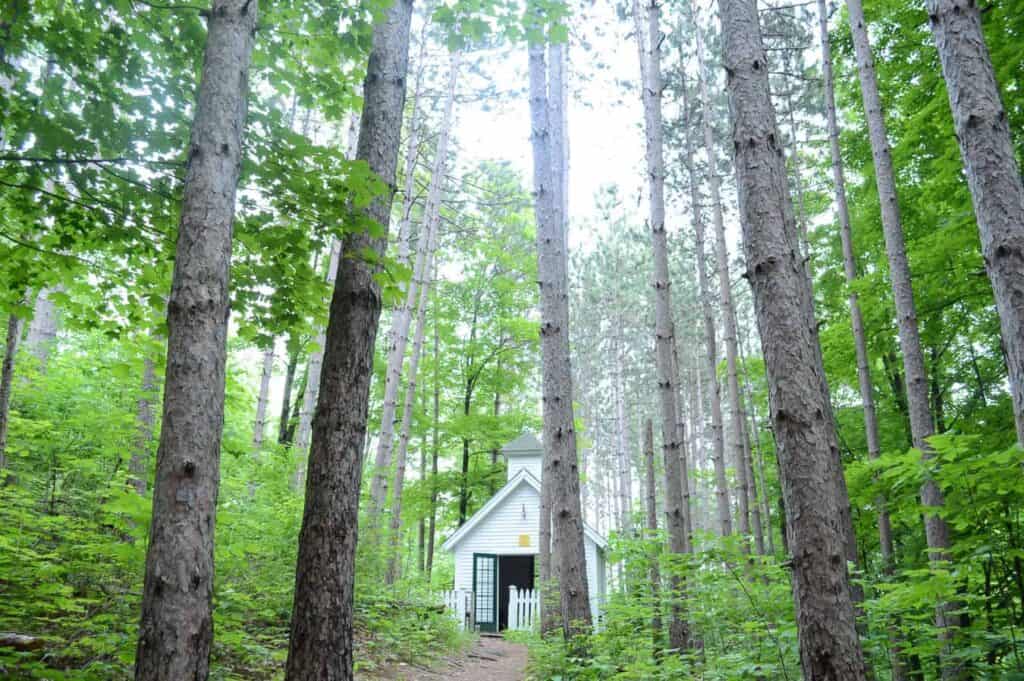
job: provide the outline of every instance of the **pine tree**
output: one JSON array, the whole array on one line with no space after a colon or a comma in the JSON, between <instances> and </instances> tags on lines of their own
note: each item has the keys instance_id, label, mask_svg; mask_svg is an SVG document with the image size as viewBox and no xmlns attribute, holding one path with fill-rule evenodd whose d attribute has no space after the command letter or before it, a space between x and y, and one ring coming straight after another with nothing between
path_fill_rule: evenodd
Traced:
<instances>
[{"instance_id":1,"label":"pine tree","mask_svg":"<svg viewBox=\"0 0 1024 681\"><path fill-rule=\"evenodd\" d=\"M179 226L174 273L168 305L168 338L162 425L153 493L153 512L147 556L135 672L137 681L206 679L213 633L212 617L214 538L224 406L226 349L230 300L228 289L236 192L242 161L242 138L247 108L248 82L259 4L253 0L214 0L209 14L204 63L190 139Z\"/></svg>"},{"instance_id":2,"label":"pine tree","mask_svg":"<svg viewBox=\"0 0 1024 681\"><path fill-rule=\"evenodd\" d=\"M732 134L747 273L752 289L771 392L772 421L776 437L792 564L792 581L803 674L810 681L863 681L866 677L846 568L846 543L840 507L847 499L837 499L837 449L827 386L822 373L810 284L804 272L788 189L781 140L769 93L767 61L755 3L751 0L724 0L720 5L724 65L727 71L732 117Z\"/></svg>"}]
</instances>

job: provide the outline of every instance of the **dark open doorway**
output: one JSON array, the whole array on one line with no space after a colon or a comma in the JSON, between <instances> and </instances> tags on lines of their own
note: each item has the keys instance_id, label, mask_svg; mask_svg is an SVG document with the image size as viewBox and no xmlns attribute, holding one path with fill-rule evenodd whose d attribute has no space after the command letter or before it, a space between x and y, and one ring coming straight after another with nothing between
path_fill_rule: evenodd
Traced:
<instances>
[{"instance_id":1,"label":"dark open doorway","mask_svg":"<svg viewBox=\"0 0 1024 681\"><path fill-rule=\"evenodd\" d=\"M534 588L534 555L504 555L499 557L499 591L498 595L499 605L499 629L504 630L508 627L509 586L515 586L521 590Z\"/></svg>"}]
</instances>

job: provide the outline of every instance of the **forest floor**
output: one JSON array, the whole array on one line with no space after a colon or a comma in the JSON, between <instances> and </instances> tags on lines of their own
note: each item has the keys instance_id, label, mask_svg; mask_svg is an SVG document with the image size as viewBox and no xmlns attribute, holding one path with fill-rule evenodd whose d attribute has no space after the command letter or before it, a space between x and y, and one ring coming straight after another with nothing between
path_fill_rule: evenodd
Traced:
<instances>
[{"instance_id":1,"label":"forest floor","mask_svg":"<svg viewBox=\"0 0 1024 681\"><path fill-rule=\"evenodd\" d=\"M481 636L475 644L464 652L450 656L432 669L419 668L406 664L392 666L371 678L375 681L524 681L528 657L526 645L508 641L502 638Z\"/></svg>"}]
</instances>

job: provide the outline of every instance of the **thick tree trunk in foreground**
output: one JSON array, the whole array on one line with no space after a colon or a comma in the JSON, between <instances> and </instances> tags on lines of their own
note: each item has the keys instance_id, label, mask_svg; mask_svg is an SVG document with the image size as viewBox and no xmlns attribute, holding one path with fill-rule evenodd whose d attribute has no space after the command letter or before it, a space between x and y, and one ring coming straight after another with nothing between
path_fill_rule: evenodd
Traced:
<instances>
[{"instance_id":1,"label":"thick tree trunk in foreground","mask_svg":"<svg viewBox=\"0 0 1024 681\"><path fill-rule=\"evenodd\" d=\"M253 436L253 446L255 450L261 449L266 426L269 403L269 387L273 372L274 354L274 347L272 345L264 350L260 386L258 396Z\"/></svg>"},{"instance_id":2,"label":"thick tree trunk in foreground","mask_svg":"<svg viewBox=\"0 0 1024 681\"><path fill-rule=\"evenodd\" d=\"M767 61L754 0L722 0L720 7L724 57L733 121L733 140L744 248L768 375L770 399L792 555L792 582L803 672L807 681L863 681L866 677L846 568L846 541L838 494L835 436L827 387L822 374L811 290L799 252L779 132L769 94Z\"/></svg>"},{"instance_id":3,"label":"thick tree trunk in foreground","mask_svg":"<svg viewBox=\"0 0 1024 681\"><path fill-rule=\"evenodd\" d=\"M687 122L687 130L684 134L684 160L689 178L693 225L695 232L695 258L698 275L698 286L702 321L705 338L704 369L711 386L710 396L712 423L713 460L719 531L722 536L732 535L731 512L724 451L724 433L719 383L717 377L717 348L715 322L711 302L711 292L707 273L705 243L706 226L700 210L699 181L693 162L693 152L689 129L689 108L684 84L683 93L684 118ZM713 168L708 172L714 176Z\"/></svg>"},{"instance_id":4,"label":"thick tree trunk in foreground","mask_svg":"<svg viewBox=\"0 0 1024 681\"><path fill-rule=\"evenodd\" d=\"M926 461L933 453L926 439L935 433L929 400L928 381L918 327L911 275L907 257L891 155L863 8L860 0L847 0L854 46L856 52L862 96L869 132L892 288L906 383L908 407L913 445L921 451ZM949 560L951 542L947 522L936 513L925 510L925 532L931 560ZM934 480L926 479L920 490L921 503L926 509L944 507L944 495ZM957 606L951 603L939 603L936 612L936 624L945 640L951 639L956 618L948 612ZM956 678L959 672L955 665L943 664L943 678Z\"/></svg>"},{"instance_id":5,"label":"thick tree trunk in foreground","mask_svg":"<svg viewBox=\"0 0 1024 681\"><path fill-rule=\"evenodd\" d=\"M319 393L313 424L302 528L300 534L286 679L290 681L350 681L353 677L353 595L359 500L374 346L381 308L381 292L375 276L378 267L358 257L364 248L383 254L387 244L387 231L393 195L389 190L374 200L366 211L367 217L385 227L377 237L365 232L346 235L330 311ZM397 0L375 26L363 92L363 108L356 158L367 163L389 188L394 185L404 105L412 0Z\"/></svg>"},{"instance_id":6,"label":"thick tree trunk in foreground","mask_svg":"<svg viewBox=\"0 0 1024 681\"><path fill-rule=\"evenodd\" d=\"M7 322L7 328L4 354L0 376L0 471L7 467L6 450L8 435L10 405L13 383L13 376L16 357L22 329L22 322L15 314L9 314ZM0 480L1 485L4 480Z\"/></svg>"},{"instance_id":7,"label":"thick tree trunk in foreground","mask_svg":"<svg viewBox=\"0 0 1024 681\"><path fill-rule=\"evenodd\" d=\"M685 553L687 546L687 539L680 466L680 449L676 381L673 358L674 340L667 237L665 227L663 132L661 100L663 90L660 61L660 9L654 0L646 7L647 27L644 31L644 15L638 0L633 0L634 24L640 65L646 146L645 153L648 184L648 226L650 230L653 259L653 285L655 289L655 341L658 388L661 412L663 452L665 472L665 508L670 549L674 553ZM681 650L689 647L689 629L682 601L684 597L682 580L675 576L672 580L671 617L669 627L670 647Z\"/></svg>"},{"instance_id":8,"label":"thick tree trunk in foreground","mask_svg":"<svg viewBox=\"0 0 1024 681\"><path fill-rule=\"evenodd\" d=\"M248 79L259 5L255 0L214 0L210 11L203 68L188 153L172 287L168 303L168 335L163 414L153 493L153 513L147 554L135 672L136 680L206 679L213 633L212 608L214 561L214 526L219 478L220 443L223 426L230 265L236 188L242 163L242 139L247 107Z\"/></svg>"},{"instance_id":9,"label":"thick tree trunk in foreground","mask_svg":"<svg viewBox=\"0 0 1024 681\"><path fill-rule=\"evenodd\" d=\"M408 341L413 309L417 301L417 292L421 282L427 281L430 264L428 251L432 248L431 229L437 230L437 225L432 223L431 210L438 214L444 180L454 107L454 88L457 81L458 53L452 56L447 95L424 213L426 217L421 228L412 277L406 288L404 300L394 312L389 336L391 340L386 371L380 435L378 439L371 484L369 504L366 515L368 528L372 533L376 530L387 500L394 441L395 417L402 372ZM408 234L401 236L399 259L408 259ZM407 173L414 168L414 164L407 164ZM407 179L407 190L411 189L412 181ZM416 149L411 148L409 154L415 157ZM409 227L407 222L403 227L407 233ZM410 144L416 140L410 136ZM371 534L371 541L377 539Z\"/></svg>"},{"instance_id":10,"label":"thick tree trunk in foreground","mask_svg":"<svg viewBox=\"0 0 1024 681\"><path fill-rule=\"evenodd\" d=\"M1018 442L1024 445L1024 186L1016 159L1007 117L981 27L980 8L974 0L926 0L932 31L941 62L958 140L972 196L988 275L992 285L999 314L1013 402Z\"/></svg>"},{"instance_id":11,"label":"thick tree trunk in foreground","mask_svg":"<svg viewBox=\"0 0 1024 681\"><path fill-rule=\"evenodd\" d=\"M530 95L541 320L542 391L545 459L543 480L549 491L551 531L554 540L551 544L551 571L557 580L562 631L567 641L589 630L591 619L586 569L576 441L573 412L573 392L569 345L568 288L564 201L564 129L562 105L565 80L563 45L553 45L550 50L551 92L547 88L547 71L541 46L530 45Z\"/></svg>"}]
</instances>

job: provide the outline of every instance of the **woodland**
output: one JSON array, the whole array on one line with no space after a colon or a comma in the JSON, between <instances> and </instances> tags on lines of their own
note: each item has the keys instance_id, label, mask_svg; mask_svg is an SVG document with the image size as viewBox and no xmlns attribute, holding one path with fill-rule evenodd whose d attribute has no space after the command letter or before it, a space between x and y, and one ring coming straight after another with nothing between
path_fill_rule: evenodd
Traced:
<instances>
[{"instance_id":1,"label":"woodland","mask_svg":"<svg viewBox=\"0 0 1024 681\"><path fill-rule=\"evenodd\" d=\"M440 604L455 569L440 545L505 483L501 446L528 431L544 441L539 537L541 616L537 630L505 635L528 653L527 680L1024 681L1024 0L604 0L1 0L0 31L0 678L13 679L373 681L441 669L476 641ZM583 520L608 538L609 589L596 622L588 609Z\"/></svg>"}]
</instances>

